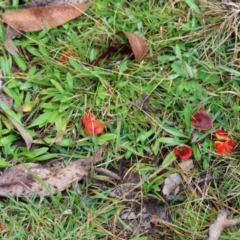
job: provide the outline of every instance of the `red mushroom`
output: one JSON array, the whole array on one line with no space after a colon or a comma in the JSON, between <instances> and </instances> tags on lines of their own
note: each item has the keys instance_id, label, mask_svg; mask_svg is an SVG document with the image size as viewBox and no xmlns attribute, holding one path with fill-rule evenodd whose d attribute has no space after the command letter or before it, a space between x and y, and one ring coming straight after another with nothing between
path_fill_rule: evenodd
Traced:
<instances>
[{"instance_id":1,"label":"red mushroom","mask_svg":"<svg viewBox=\"0 0 240 240\"><path fill-rule=\"evenodd\" d=\"M232 139L229 139L224 142L216 141L215 144L215 148L217 153L221 155L224 155L228 153L232 152L233 148L233 143Z\"/></svg>"},{"instance_id":2,"label":"red mushroom","mask_svg":"<svg viewBox=\"0 0 240 240\"><path fill-rule=\"evenodd\" d=\"M94 114L90 113L87 113L83 115L82 119L82 123L85 125L91 121L95 120L95 118L96 118Z\"/></svg>"},{"instance_id":3,"label":"red mushroom","mask_svg":"<svg viewBox=\"0 0 240 240\"><path fill-rule=\"evenodd\" d=\"M191 147L190 147L186 145L181 145L175 148L174 149L174 154L179 157L183 160L188 160L192 155L192 151Z\"/></svg>"},{"instance_id":4,"label":"red mushroom","mask_svg":"<svg viewBox=\"0 0 240 240\"><path fill-rule=\"evenodd\" d=\"M216 129L214 133L215 133L216 138L219 140L228 140L229 138L228 137L228 133L223 130L219 129Z\"/></svg>"},{"instance_id":5,"label":"red mushroom","mask_svg":"<svg viewBox=\"0 0 240 240\"><path fill-rule=\"evenodd\" d=\"M86 125L85 123L85 130L88 134L92 135L93 134L101 134L103 131L105 127L106 126L102 123L98 121L94 120L91 120L93 121L89 121Z\"/></svg>"},{"instance_id":6,"label":"red mushroom","mask_svg":"<svg viewBox=\"0 0 240 240\"><path fill-rule=\"evenodd\" d=\"M199 111L195 113L192 117L191 126L196 129L205 131L210 129L211 128L213 123L212 120L211 116L205 111Z\"/></svg>"}]
</instances>

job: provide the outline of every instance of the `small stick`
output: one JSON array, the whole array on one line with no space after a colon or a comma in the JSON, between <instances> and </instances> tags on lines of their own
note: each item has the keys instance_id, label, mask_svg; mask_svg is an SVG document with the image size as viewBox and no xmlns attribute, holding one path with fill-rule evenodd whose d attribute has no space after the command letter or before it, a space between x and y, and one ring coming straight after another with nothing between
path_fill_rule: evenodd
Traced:
<instances>
[{"instance_id":1,"label":"small stick","mask_svg":"<svg viewBox=\"0 0 240 240\"><path fill-rule=\"evenodd\" d=\"M121 180L120 176L119 176L115 173L109 170L102 168L95 168L95 171L99 173L114 179Z\"/></svg>"},{"instance_id":2,"label":"small stick","mask_svg":"<svg viewBox=\"0 0 240 240\"><path fill-rule=\"evenodd\" d=\"M219 212L216 222L211 225L209 229L208 236L207 240L218 240L220 236L222 231L226 228L238 225L240 225L240 219L238 219L228 220L227 217L229 214L229 213L227 210L223 209Z\"/></svg>"}]
</instances>

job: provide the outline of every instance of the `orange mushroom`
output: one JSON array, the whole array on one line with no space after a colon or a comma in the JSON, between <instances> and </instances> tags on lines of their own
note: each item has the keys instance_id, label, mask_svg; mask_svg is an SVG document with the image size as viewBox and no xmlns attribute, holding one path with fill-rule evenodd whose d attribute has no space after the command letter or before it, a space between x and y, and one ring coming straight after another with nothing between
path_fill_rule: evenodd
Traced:
<instances>
[{"instance_id":1,"label":"orange mushroom","mask_svg":"<svg viewBox=\"0 0 240 240\"><path fill-rule=\"evenodd\" d=\"M96 118L94 114L90 113L87 113L83 115L82 119L82 123L85 125L91 121L95 120L95 118Z\"/></svg>"},{"instance_id":2,"label":"orange mushroom","mask_svg":"<svg viewBox=\"0 0 240 240\"><path fill-rule=\"evenodd\" d=\"M219 140L228 140L229 138L228 137L228 133L225 131L220 129L216 129L214 133L215 133L216 138Z\"/></svg>"},{"instance_id":3,"label":"orange mushroom","mask_svg":"<svg viewBox=\"0 0 240 240\"><path fill-rule=\"evenodd\" d=\"M175 155L179 157L183 160L188 160L192 155L192 151L191 147L190 147L186 145L181 145L173 149Z\"/></svg>"},{"instance_id":4,"label":"orange mushroom","mask_svg":"<svg viewBox=\"0 0 240 240\"><path fill-rule=\"evenodd\" d=\"M85 125L85 130L88 134L92 135L93 134L101 134L103 131L105 127L106 126L102 123L96 120L92 120L90 121L86 124Z\"/></svg>"},{"instance_id":5,"label":"orange mushroom","mask_svg":"<svg viewBox=\"0 0 240 240\"><path fill-rule=\"evenodd\" d=\"M215 148L217 153L221 155L224 155L228 153L232 152L233 148L233 143L232 139L229 139L224 142L216 141L215 144Z\"/></svg>"},{"instance_id":6,"label":"orange mushroom","mask_svg":"<svg viewBox=\"0 0 240 240\"><path fill-rule=\"evenodd\" d=\"M195 113L192 117L193 120L191 122L191 126L196 129L205 131L210 129L211 128L213 124L212 119L208 112L204 111L199 111Z\"/></svg>"}]
</instances>

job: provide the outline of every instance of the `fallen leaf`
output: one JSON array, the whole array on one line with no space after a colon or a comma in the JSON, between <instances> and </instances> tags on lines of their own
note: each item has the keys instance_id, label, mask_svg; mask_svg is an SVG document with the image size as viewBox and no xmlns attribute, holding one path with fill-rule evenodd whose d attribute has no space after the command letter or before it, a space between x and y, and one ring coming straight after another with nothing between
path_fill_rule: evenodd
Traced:
<instances>
[{"instance_id":1,"label":"fallen leaf","mask_svg":"<svg viewBox=\"0 0 240 240\"><path fill-rule=\"evenodd\" d=\"M136 34L128 32L120 31L116 32L117 35L123 34L124 35L128 38L129 44L121 44L114 46L108 46L107 50L98 57L88 64L85 65L90 66L98 66L100 61L108 58L118 53L121 54L127 54L130 58L133 54L136 62L139 62L144 58L148 51L148 46L146 41L142 38Z\"/></svg>"},{"instance_id":2,"label":"fallen leaf","mask_svg":"<svg viewBox=\"0 0 240 240\"><path fill-rule=\"evenodd\" d=\"M131 54L132 56L132 50L128 44L122 44L118 46L109 46L105 52L103 53L98 57L88 64L86 65L97 66L98 66L100 61L106 59L107 59L118 53L121 54L126 54L130 56Z\"/></svg>"},{"instance_id":3,"label":"fallen leaf","mask_svg":"<svg viewBox=\"0 0 240 240\"><path fill-rule=\"evenodd\" d=\"M138 62L140 62L146 55L148 51L148 47L147 43L143 38L136 34L128 32L120 31L119 31L115 34L124 34L128 39L132 49L133 53L135 57L135 61Z\"/></svg>"},{"instance_id":4,"label":"fallen leaf","mask_svg":"<svg viewBox=\"0 0 240 240\"><path fill-rule=\"evenodd\" d=\"M11 54L16 56L20 56L20 52L19 52L18 48L17 48L12 40L13 39L21 34L20 32L9 26L7 26L6 37L4 45L7 51Z\"/></svg>"},{"instance_id":5,"label":"fallen leaf","mask_svg":"<svg viewBox=\"0 0 240 240\"><path fill-rule=\"evenodd\" d=\"M168 178L165 179L163 189L162 191L163 193L166 197L172 193L174 193L175 196L179 190L179 186L181 183L181 178L179 174L177 173L173 173L175 174L171 174Z\"/></svg>"},{"instance_id":6,"label":"fallen leaf","mask_svg":"<svg viewBox=\"0 0 240 240\"><path fill-rule=\"evenodd\" d=\"M193 161L191 158L190 160L184 161L183 161L180 163L179 164L180 167L183 171L188 172L192 172L190 171L194 169L194 166Z\"/></svg>"},{"instance_id":7,"label":"fallen leaf","mask_svg":"<svg viewBox=\"0 0 240 240\"><path fill-rule=\"evenodd\" d=\"M9 116L7 114L7 116L10 121L16 128L20 134L21 136L24 140L26 144L28 150L30 150L31 146L33 142L33 140L30 134L25 130L23 126L14 120Z\"/></svg>"},{"instance_id":8,"label":"fallen leaf","mask_svg":"<svg viewBox=\"0 0 240 240\"><path fill-rule=\"evenodd\" d=\"M18 197L22 196L28 197L36 195L39 196L50 196L51 194L55 194L64 190L68 189L71 185L73 183L80 180L87 175L90 169L92 164L100 161L105 145L100 147L96 153L90 157L85 159L80 159L71 163L65 168L49 170L46 165L35 163L29 163L17 165L6 170L3 173L0 177L0 196L6 196L4 197L14 196Z\"/></svg>"},{"instance_id":9,"label":"fallen leaf","mask_svg":"<svg viewBox=\"0 0 240 240\"><path fill-rule=\"evenodd\" d=\"M38 7L32 8L3 13L2 17L3 21L13 28L21 31L30 32L39 31L45 28L52 28L63 25L67 22L80 16L91 6L91 3L84 3L80 4L55 6Z\"/></svg>"},{"instance_id":10,"label":"fallen leaf","mask_svg":"<svg viewBox=\"0 0 240 240\"><path fill-rule=\"evenodd\" d=\"M61 5L71 4L82 3L86 2L86 0L30 0L29 3L26 3L25 6L30 7L44 6Z\"/></svg>"}]
</instances>

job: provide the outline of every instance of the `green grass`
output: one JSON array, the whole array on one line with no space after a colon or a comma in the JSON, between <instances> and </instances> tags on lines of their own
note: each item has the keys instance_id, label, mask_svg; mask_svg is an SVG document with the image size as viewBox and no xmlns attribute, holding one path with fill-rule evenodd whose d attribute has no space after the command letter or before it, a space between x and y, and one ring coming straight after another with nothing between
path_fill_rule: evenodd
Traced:
<instances>
[{"instance_id":1,"label":"green grass","mask_svg":"<svg viewBox=\"0 0 240 240\"><path fill-rule=\"evenodd\" d=\"M185 176L188 180L208 174L224 178L218 182L206 182L200 189L202 197L192 193L184 182L184 192L188 198L183 202L166 203L170 222L160 220L159 225L163 230L157 236L167 236L171 239L205 239L209 225L216 219L218 209L224 207L230 210L231 214L230 218L239 217L240 198L239 193L239 153L240 125L239 84L240 78L238 52L238 38L225 22L224 15L211 16L211 11L202 14L194 1L127 1L123 0L117 1L99 0L94 3L84 16L55 29L47 29L33 33L26 33L13 41L23 52L23 57L12 57L6 51L2 43L5 37L3 24L0 26L1 50L0 65L5 83L2 90L13 99L15 109L30 103L34 106L30 113L15 112L34 139L35 149L30 152L23 146L16 143L17 138L21 142L20 136L1 114L0 128L1 166L5 168L7 163L12 165L23 162L45 161L56 157L67 163L71 159L83 158L95 152L98 146L105 142L109 143L100 166L107 169L120 169L120 159L133 164L132 168L139 173L142 179L158 170L164 160L174 147L182 143L190 144L194 149L194 172ZM129 231L127 237L116 227L121 209L132 204L110 197L111 189L103 190L84 180L79 191L72 189L51 199L1 199L0 205L2 229L0 239L128 239L142 237ZM118 55L101 62L99 67L85 67L82 63L88 63L101 54L112 42L116 43L119 38L114 33L119 30L135 33L145 38L148 43L149 51L145 59L140 64ZM138 197L132 201L141 201L141 198L151 197L163 200L161 190L165 178L172 173L179 172L176 160L173 164L153 178L145 181L140 188ZM216 154L211 135L216 128L222 128L229 132L235 143L236 152L223 157ZM94 113L98 119L106 124L105 133L98 137L86 135L80 119L86 111ZM206 133L193 130L190 123L192 115L199 109L204 109L210 113L214 122L213 128ZM231 228L222 233L221 239L240 239L240 229ZM73 56L64 66L58 60L66 50L72 50ZM55 143L56 134L61 131L65 133L63 139L59 144ZM88 176L100 179L106 178L92 169ZM147 108L142 108L138 103L143 100L149 94ZM73 213L64 217L61 213L70 208ZM143 234L149 239L154 239L152 235ZM1 5L11 6L7 1ZM121 36L120 41L127 41ZM212 35L213 29L217 29ZM226 34L232 31L232 35Z\"/></svg>"}]
</instances>

